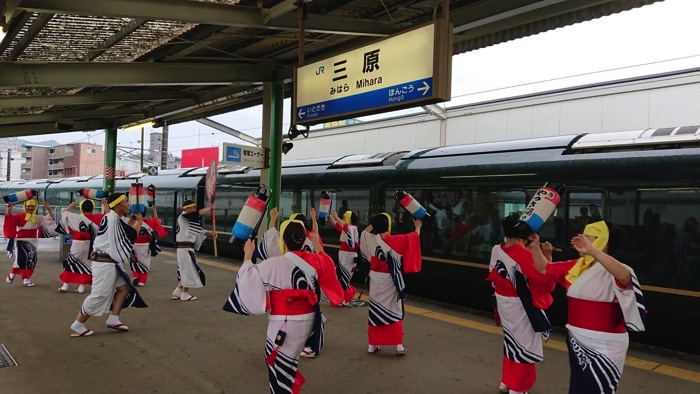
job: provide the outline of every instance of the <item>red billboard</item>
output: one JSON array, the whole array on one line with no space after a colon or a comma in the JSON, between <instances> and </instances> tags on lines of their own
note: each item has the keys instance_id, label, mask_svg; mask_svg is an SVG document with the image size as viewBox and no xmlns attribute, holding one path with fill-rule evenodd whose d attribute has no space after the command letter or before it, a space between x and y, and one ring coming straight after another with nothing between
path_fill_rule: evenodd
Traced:
<instances>
[{"instance_id":1,"label":"red billboard","mask_svg":"<svg viewBox=\"0 0 700 394\"><path fill-rule=\"evenodd\" d=\"M204 167L209 166L212 160L216 161L217 165L219 162L219 147L212 147L208 148L204 148L188 149L182 150L182 158L181 167L183 168Z\"/></svg>"}]
</instances>

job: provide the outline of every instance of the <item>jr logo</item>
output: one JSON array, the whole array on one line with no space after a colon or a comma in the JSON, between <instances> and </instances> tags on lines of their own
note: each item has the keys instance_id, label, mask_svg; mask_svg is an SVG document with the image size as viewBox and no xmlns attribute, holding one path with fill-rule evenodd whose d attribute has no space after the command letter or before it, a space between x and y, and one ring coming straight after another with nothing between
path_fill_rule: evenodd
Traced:
<instances>
[{"instance_id":1,"label":"jr logo","mask_svg":"<svg viewBox=\"0 0 700 394\"><path fill-rule=\"evenodd\" d=\"M316 75L319 75L324 73L324 66L320 66L316 72Z\"/></svg>"}]
</instances>

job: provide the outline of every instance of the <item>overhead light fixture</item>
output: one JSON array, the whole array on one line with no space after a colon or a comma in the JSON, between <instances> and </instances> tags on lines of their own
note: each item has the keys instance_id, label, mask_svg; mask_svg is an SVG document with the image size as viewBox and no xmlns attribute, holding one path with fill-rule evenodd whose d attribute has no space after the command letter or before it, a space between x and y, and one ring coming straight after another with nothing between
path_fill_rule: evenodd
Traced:
<instances>
[{"instance_id":1,"label":"overhead light fixture","mask_svg":"<svg viewBox=\"0 0 700 394\"><path fill-rule=\"evenodd\" d=\"M149 122L144 122L131 125L124 127L123 126L123 131L127 131L139 129L144 128L142 127L153 126L155 123L152 121L147 121Z\"/></svg>"},{"instance_id":2,"label":"overhead light fixture","mask_svg":"<svg viewBox=\"0 0 700 394\"><path fill-rule=\"evenodd\" d=\"M293 143L289 141L282 143L282 150L283 154L287 154L293 147Z\"/></svg>"}]
</instances>

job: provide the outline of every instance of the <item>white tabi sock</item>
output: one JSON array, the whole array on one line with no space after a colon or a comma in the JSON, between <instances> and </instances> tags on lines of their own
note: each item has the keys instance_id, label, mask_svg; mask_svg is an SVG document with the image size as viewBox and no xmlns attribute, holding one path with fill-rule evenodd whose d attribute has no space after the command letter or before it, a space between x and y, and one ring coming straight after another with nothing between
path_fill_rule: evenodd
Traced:
<instances>
[{"instance_id":1,"label":"white tabi sock","mask_svg":"<svg viewBox=\"0 0 700 394\"><path fill-rule=\"evenodd\" d=\"M107 320L106 324L109 325L115 325L121 323L118 315L114 315L110 314Z\"/></svg>"},{"instance_id":2,"label":"white tabi sock","mask_svg":"<svg viewBox=\"0 0 700 394\"><path fill-rule=\"evenodd\" d=\"M78 290L79 293L84 293L85 287L85 285L81 285L83 284L79 285Z\"/></svg>"},{"instance_id":3,"label":"white tabi sock","mask_svg":"<svg viewBox=\"0 0 700 394\"><path fill-rule=\"evenodd\" d=\"M190 297L189 296L188 292L181 292L180 297L181 300L186 300Z\"/></svg>"},{"instance_id":4,"label":"white tabi sock","mask_svg":"<svg viewBox=\"0 0 700 394\"><path fill-rule=\"evenodd\" d=\"M76 332L76 333L81 334L87 330L87 329L84 324L76 320L71 325L71 329Z\"/></svg>"},{"instance_id":5,"label":"white tabi sock","mask_svg":"<svg viewBox=\"0 0 700 394\"><path fill-rule=\"evenodd\" d=\"M69 283L63 283L62 288L61 286L61 290L65 291L68 290L69 285L67 284Z\"/></svg>"}]
</instances>

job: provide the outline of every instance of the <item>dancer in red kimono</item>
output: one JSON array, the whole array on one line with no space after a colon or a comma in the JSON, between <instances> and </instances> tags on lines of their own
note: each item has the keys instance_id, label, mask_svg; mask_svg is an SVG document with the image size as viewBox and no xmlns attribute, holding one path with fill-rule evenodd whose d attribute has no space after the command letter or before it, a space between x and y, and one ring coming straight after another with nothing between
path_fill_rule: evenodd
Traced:
<instances>
[{"instance_id":1,"label":"dancer in red kimono","mask_svg":"<svg viewBox=\"0 0 700 394\"><path fill-rule=\"evenodd\" d=\"M354 287L351 283L351 279L356 267L357 252L359 249L359 234L357 229L358 215L350 210L344 212L342 221L338 216L337 212L332 210L329 220L340 234L340 250L338 253L338 260L337 271L338 277L343 288L345 297L343 305L348 305L353 298L356 292Z\"/></svg>"},{"instance_id":2,"label":"dancer in red kimono","mask_svg":"<svg viewBox=\"0 0 700 394\"><path fill-rule=\"evenodd\" d=\"M404 295L403 291L405 287L403 274L419 272L421 268L421 252L419 235L422 221L414 219L415 231L405 235L391 235L391 218L388 214L384 213L375 216L370 220L370 224L361 234L361 246L362 258L370 262L370 271L369 275L370 285L369 294L370 298L369 313L368 344L367 353L377 353L382 345L389 345L396 346L396 351L399 356L405 354L406 350L403 344Z\"/></svg>"},{"instance_id":3,"label":"dancer in red kimono","mask_svg":"<svg viewBox=\"0 0 700 394\"><path fill-rule=\"evenodd\" d=\"M8 203L3 228L4 236L9 239L7 250L10 257L14 256L15 260L11 270L6 279L6 283L11 284L14 280L16 275L20 275L23 280L23 285L29 287L35 286L31 279L37 263L38 245L38 238L52 237L66 232L63 228L55 222L54 214L49 203L45 201L43 205L50 216L35 215L39 202L33 198L24 202L25 213L12 213L13 204Z\"/></svg>"},{"instance_id":4,"label":"dancer in red kimono","mask_svg":"<svg viewBox=\"0 0 700 394\"><path fill-rule=\"evenodd\" d=\"M499 390L504 393L521 394L532 388L536 380L536 363L543 360L543 351L542 338L547 339L551 328L544 311L554 302L551 293L555 285L554 281L538 271L534 263L531 250L525 247L516 230L520 215L512 214L502 219L502 226L505 242L493 247L490 265L490 270L487 280L492 282L495 292L498 316L504 333L504 340L502 364L502 378ZM552 249L547 249L550 256Z\"/></svg>"},{"instance_id":5,"label":"dancer in red kimono","mask_svg":"<svg viewBox=\"0 0 700 394\"><path fill-rule=\"evenodd\" d=\"M91 246L99 228L100 223L102 219L109 210L109 207L106 199L102 199L103 211L106 213L98 214L93 213L94 209L94 202L90 200L84 200L80 202L79 206L81 213L74 213L70 211L78 204L73 202L63 210L61 221L64 227L72 237L71 247L68 255L63 262L63 270L59 277L63 281L63 285L57 290L62 293L68 292L69 284L77 284L78 286L76 293L83 294L85 290L85 285L90 285L92 282L92 263L88 256L91 250Z\"/></svg>"},{"instance_id":6,"label":"dancer in red kimono","mask_svg":"<svg viewBox=\"0 0 700 394\"><path fill-rule=\"evenodd\" d=\"M253 241L248 240L244 247L244 262L238 273L235 287L223 308L226 311L247 316L264 314L268 309L270 313L268 324L265 357L268 366L270 391L274 394L285 393L299 393L305 379L298 370L299 357L310 337L312 349L317 353L320 349L322 329L319 303L321 289L326 295L333 307L343 301L343 292L335 273L335 267L332 259L323 251L317 234L312 234L311 239L317 252L307 252L302 250L306 237L304 223L297 221L285 221L280 227L281 238L279 247L283 254L263 261L256 265L251 260L256 247Z\"/></svg>"},{"instance_id":7,"label":"dancer in red kimono","mask_svg":"<svg viewBox=\"0 0 700 394\"><path fill-rule=\"evenodd\" d=\"M148 279L150 268L151 258L157 256L161 251L159 246L157 240L166 236L168 233L163 227L157 213L156 204L152 205L153 217L149 218L144 218L140 231L136 238L130 263L133 276L133 284L139 286L145 286Z\"/></svg>"}]
</instances>

